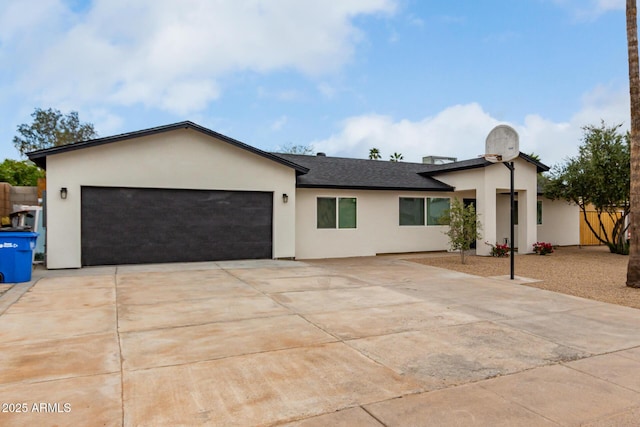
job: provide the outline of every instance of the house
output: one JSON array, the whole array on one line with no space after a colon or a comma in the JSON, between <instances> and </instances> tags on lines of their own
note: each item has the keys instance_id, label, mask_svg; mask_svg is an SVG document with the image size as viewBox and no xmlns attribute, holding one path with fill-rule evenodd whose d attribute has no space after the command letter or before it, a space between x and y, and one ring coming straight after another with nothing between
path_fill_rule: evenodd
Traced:
<instances>
[{"instance_id":1,"label":"house","mask_svg":"<svg viewBox=\"0 0 640 427\"><path fill-rule=\"evenodd\" d=\"M476 247L479 254L488 254L490 249L484 242L500 242L509 235L509 170L503 165L476 159L439 165L269 153L187 121L135 132L36 151L28 154L30 159L47 170L47 264L49 268L75 268L92 265L199 261L235 259L344 257L447 249L446 227L437 220L455 196L476 205L483 228L483 238ZM543 240L562 245L579 243L578 210L563 202L552 202L541 197L536 191L536 174L549 168L524 154L515 160L516 188L518 192L518 242L520 252L529 252L533 242Z\"/></svg>"}]
</instances>

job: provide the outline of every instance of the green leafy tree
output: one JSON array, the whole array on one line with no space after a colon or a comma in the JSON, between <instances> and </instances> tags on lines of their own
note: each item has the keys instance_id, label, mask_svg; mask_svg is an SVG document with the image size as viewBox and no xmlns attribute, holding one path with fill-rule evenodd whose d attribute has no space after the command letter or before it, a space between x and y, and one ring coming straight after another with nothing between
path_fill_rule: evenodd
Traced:
<instances>
[{"instance_id":1,"label":"green leafy tree","mask_svg":"<svg viewBox=\"0 0 640 427\"><path fill-rule=\"evenodd\" d=\"M544 189L549 179L544 173L541 172L537 174L537 184L538 188ZM533 152L527 155L532 159L536 161L541 162L541 159L539 155Z\"/></svg>"},{"instance_id":2,"label":"green leafy tree","mask_svg":"<svg viewBox=\"0 0 640 427\"><path fill-rule=\"evenodd\" d=\"M458 199L453 199L450 207L440 219L440 224L449 224L449 230L445 232L449 239L450 246L452 250L460 251L461 257L461 263L465 265L466 261L465 255L475 241L482 238L481 232L482 226L481 222L478 220L474 205L470 204L465 207L464 203Z\"/></svg>"},{"instance_id":3,"label":"green leafy tree","mask_svg":"<svg viewBox=\"0 0 640 427\"><path fill-rule=\"evenodd\" d=\"M527 155L529 156L529 157L536 161L540 162L541 160L540 156L537 154L533 152Z\"/></svg>"},{"instance_id":4,"label":"green leafy tree","mask_svg":"<svg viewBox=\"0 0 640 427\"><path fill-rule=\"evenodd\" d=\"M98 135L95 130L93 124L80 122L79 117L77 112L73 111L64 116L59 110L50 108L46 110L36 108L32 115L34 121L30 124L22 124L17 127L18 134L13 139L13 143L16 148L23 156L28 152L87 140L96 138Z\"/></svg>"},{"instance_id":5,"label":"green leafy tree","mask_svg":"<svg viewBox=\"0 0 640 427\"><path fill-rule=\"evenodd\" d=\"M36 186L38 178L44 178L45 172L29 161L22 161L6 159L0 164L0 182L6 182L14 186Z\"/></svg>"},{"instance_id":6,"label":"green leafy tree","mask_svg":"<svg viewBox=\"0 0 640 427\"><path fill-rule=\"evenodd\" d=\"M302 145L286 144L278 148L278 152L281 153L290 154L311 155L315 154L315 150L313 145Z\"/></svg>"},{"instance_id":7,"label":"green leafy tree","mask_svg":"<svg viewBox=\"0 0 640 427\"><path fill-rule=\"evenodd\" d=\"M393 162L398 162L404 159L403 155L400 153L395 152L391 155L390 156L390 161Z\"/></svg>"},{"instance_id":8,"label":"green leafy tree","mask_svg":"<svg viewBox=\"0 0 640 427\"><path fill-rule=\"evenodd\" d=\"M377 160L381 159L381 155L379 149L375 148L371 148L369 151L369 159L373 160Z\"/></svg>"},{"instance_id":9,"label":"green leafy tree","mask_svg":"<svg viewBox=\"0 0 640 427\"><path fill-rule=\"evenodd\" d=\"M600 127L588 126L583 128L584 133L578 156L570 158L562 165L554 166L544 190L546 196L552 199L563 199L579 206L588 227L600 242L608 246L612 253L628 254L629 247L626 238L628 223L627 218L630 211L630 167L629 134L621 134L618 130L621 125L607 126L602 121ZM597 212L598 223L589 222L587 211L593 209ZM609 218L614 224L612 231L608 231L605 226L605 218Z\"/></svg>"}]
</instances>

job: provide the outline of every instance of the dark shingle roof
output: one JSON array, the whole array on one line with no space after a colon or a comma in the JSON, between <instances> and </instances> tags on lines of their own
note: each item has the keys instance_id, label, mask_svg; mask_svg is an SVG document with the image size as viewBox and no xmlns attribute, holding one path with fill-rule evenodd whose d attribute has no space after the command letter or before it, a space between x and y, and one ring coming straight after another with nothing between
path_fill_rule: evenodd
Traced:
<instances>
[{"instance_id":1,"label":"dark shingle roof","mask_svg":"<svg viewBox=\"0 0 640 427\"><path fill-rule=\"evenodd\" d=\"M455 188L433 178L419 175L425 170L425 164L332 157L273 153L278 156L309 169L309 173L297 175L297 187L306 188L335 188L358 189L394 190L441 191L453 191Z\"/></svg>"},{"instance_id":2,"label":"dark shingle roof","mask_svg":"<svg viewBox=\"0 0 640 427\"><path fill-rule=\"evenodd\" d=\"M491 165L492 163L481 157L477 158L438 165L424 165L425 167L420 175L426 176L457 171L466 170L484 167ZM550 168L542 163L523 153L519 153L519 157L528 162L536 166L538 173L548 171Z\"/></svg>"},{"instance_id":3,"label":"dark shingle roof","mask_svg":"<svg viewBox=\"0 0 640 427\"><path fill-rule=\"evenodd\" d=\"M475 158L477 159L472 159L443 164L433 165L424 165L421 174L425 176L428 176L440 173L443 173L480 168L493 164L483 158Z\"/></svg>"},{"instance_id":4,"label":"dark shingle roof","mask_svg":"<svg viewBox=\"0 0 640 427\"><path fill-rule=\"evenodd\" d=\"M47 156L106 144L110 143L142 137L180 129L191 129L216 138L235 146L292 168L301 173L307 172L307 169L299 165L293 163L279 156L263 151L239 141L206 128L189 121L185 121L176 123L128 133L69 144L35 151L26 154L30 160L40 167L46 170L46 160Z\"/></svg>"}]
</instances>

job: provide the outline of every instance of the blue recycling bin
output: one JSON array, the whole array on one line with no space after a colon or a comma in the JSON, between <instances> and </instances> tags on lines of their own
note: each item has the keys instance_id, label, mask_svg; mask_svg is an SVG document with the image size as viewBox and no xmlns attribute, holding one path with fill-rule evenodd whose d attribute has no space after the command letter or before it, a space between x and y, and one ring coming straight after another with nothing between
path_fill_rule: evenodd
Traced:
<instances>
[{"instance_id":1,"label":"blue recycling bin","mask_svg":"<svg viewBox=\"0 0 640 427\"><path fill-rule=\"evenodd\" d=\"M36 245L38 233L25 231L0 231L0 283L14 283L27 282L31 280L33 251Z\"/></svg>"}]
</instances>

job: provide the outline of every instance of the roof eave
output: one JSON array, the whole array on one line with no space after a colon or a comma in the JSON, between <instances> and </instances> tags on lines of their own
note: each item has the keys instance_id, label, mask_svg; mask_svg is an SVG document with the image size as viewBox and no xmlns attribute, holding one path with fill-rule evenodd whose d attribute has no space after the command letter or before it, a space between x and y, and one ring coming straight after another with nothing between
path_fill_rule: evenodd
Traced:
<instances>
[{"instance_id":1,"label":"roof eave","mask_svg":"<svg viewBox=\"0 0 640 427\"><path fill-rule=\"evenodd\" d=\"M536 166L537 170L538 173L545 172L551 169L550 168L550 167L544 164L528 155L524 153L519 153L519 157L528 162Z\"/></svg>"},{"instance_id":2,"label":"roof eave","mask_svg":"<svg viewBox=\"0 0 640 427\"><path fill-rule=\"evenodd\" d=\"M298 188L332 189L364 190L377 190L400 191L410 191L433 192L451 192L455 191L455 187L439 188L410 187L398 187L376 186L347 185L318 184L296 184L297 189Z\"/></svg>"},{"instance_id":3,"label":"roof eave","mask_svg":"<svg viewBox=\"0 0 640 427\"><path fill-rule=\"evenodd\" d=\"M475 164L460 166L456 166L448 168L445 165L436 169L432 170L428 170L424 172L418 173L422 176L431 176L435 175L461 171L465 170L469 170L486 167L491 165L494 163L484 160L486 161ZM518 157L535 166L538 173L549 171L550 167L534 159L530 156L521 152Z\"/></svg>"},{"instance_id":4,"label":"roof eave","mask_svg":"<svg viewBox=\"0 0 640 427\"><path fill-rule=\"evenodd\" d=\"M309 169L288 160L265 151L263 151L234 139L201 126L189 121L176 123L128 133L69 144L61 146L38 150L27 153L28 158L41 168L46 169L46 158L47 156L106 144L131 139L138 138L181 129L191 129L224 141L230 144L294 169L298 172L303 173L308 173Z\"/></svg>"},{"instance_id":5,"label":"roof eave","mask_svg":"<svg viewBox=\"0 0 640 427\"><path fill-rule=\"evenodd\" d=\"M486 161L488 162L471 165L463 166L448 168L444 168L436 170L429 170L424 172L420 172L419 175L424 176L431 176L441 174L466 170L470 170L485 167L493 163Z\"/></svg>"}]
</instances>

